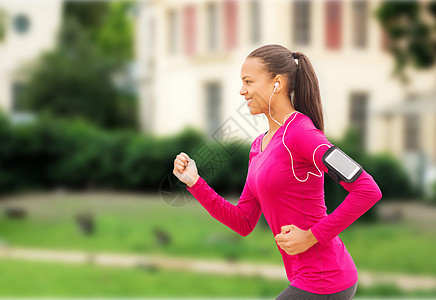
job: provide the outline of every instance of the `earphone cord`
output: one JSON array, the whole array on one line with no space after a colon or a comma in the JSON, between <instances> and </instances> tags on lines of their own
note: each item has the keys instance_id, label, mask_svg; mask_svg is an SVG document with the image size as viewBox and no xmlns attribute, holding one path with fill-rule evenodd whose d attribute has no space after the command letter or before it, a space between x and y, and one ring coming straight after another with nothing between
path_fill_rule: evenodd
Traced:
<instances>
[{"instance_id":1,"label":"earphone cord","mask_svg":"<svg viewBox=\"0 0 436 300\"><path fill-rule=\"evenodd\" d=\"M289 125L295 118L297 114L295 114L295 115L291 120L286 126L282 137L282 142L289 154L291 159L291 166L293 173L294 177L300 182L304 182L308 180L309 176L309 174L311 174L317 177L321 177L323 175L319 168L318 167L315 161L315 153L319 147L323 146L332 147L328 144L321 144L316 147L313 153L313 162L315 166L319 173L320 174L316 174L312 172L307 172L307 176L306 179L303 180L298 178L295 173L293 162L293 157L291 152L286 145L284 141L284 136L285 138L286 131Z\"/></svg>"},{"instance_id":2,"label":"earphone cord","mask_svg":"<svg viewBox=\"0 0 436 300\"><path fill-rule=\"evenodd\" d=\"M282 126L284 125L280 123L272 117L270 109L270 105L272 97L277 87L278 86L275 86L273 91L270 97L269 102L269 114L272 119L278 124L281 126Z\"/></svg>"}]
</instances>

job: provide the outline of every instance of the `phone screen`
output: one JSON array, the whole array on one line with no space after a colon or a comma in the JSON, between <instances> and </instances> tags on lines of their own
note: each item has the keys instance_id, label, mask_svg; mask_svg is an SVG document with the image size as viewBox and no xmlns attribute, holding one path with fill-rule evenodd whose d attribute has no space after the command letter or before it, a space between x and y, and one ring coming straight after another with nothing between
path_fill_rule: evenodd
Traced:
<instances>
[{"instance_id":1,"label":"phone screen","mask_svg":"<svg viewBox=\"0 0 436 300\"><path fill-rule=\"evenodd\" d=\"M360 170L359 166L354 163L350 158L345 155L340 151L336 149L334 149L325 159L325 161L329 163L332 166L346 178L349 180Z\"/></svg>"}]
</instances>

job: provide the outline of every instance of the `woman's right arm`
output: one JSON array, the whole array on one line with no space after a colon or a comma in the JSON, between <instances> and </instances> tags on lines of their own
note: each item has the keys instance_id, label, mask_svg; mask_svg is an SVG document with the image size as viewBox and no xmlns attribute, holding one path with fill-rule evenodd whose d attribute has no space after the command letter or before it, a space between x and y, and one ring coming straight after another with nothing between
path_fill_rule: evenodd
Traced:
<instances>
[{"instance_id":1,"label":"woman's right arm","mask_svg":"<svg viewBox=\"0 0 436 300\"><path fill-rule=\"evenodd\" d=\"M252 193L246 181L242 194L236 206L232 204L219 195L207 184L205 180L198 175L197 169L194 161L186 153L181 153L176 157L174 164L174 175L187 185L188 190L210 214L210 215L242 236L246 236L252 232L260 218L261 210L260 206L256 198Z\"/></svg>"}]
</instances>

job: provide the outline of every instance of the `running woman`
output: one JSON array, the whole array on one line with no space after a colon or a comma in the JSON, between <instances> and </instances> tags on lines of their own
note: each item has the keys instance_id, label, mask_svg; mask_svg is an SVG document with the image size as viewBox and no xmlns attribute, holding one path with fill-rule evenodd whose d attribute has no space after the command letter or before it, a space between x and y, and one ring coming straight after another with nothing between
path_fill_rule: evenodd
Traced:
<instances>
[{"instance_id":1,"label":"running woman","mask_svg":"<svg viewBox=\"0 0 436 300\"><path fill-rule=\"evenodd\" d=\"M242 236L252 233L262 212L275 237L290 284L275 299L352 299L356 292L358 277L357 270L352 258L338 235L382 198L381 191L371 176L356 163L326 139L324 132L322 107L317 77L307 56L300 52L294 53L281 45L265 45L251 52L243 63L241 70L242 87L239 93L246 98L251 115L266 114L270 129L256 138L251 145L246 182L237 205L233 205L215 192L198 173L195 161L182 151L175 159L173 174L187 185L188 190L213 217ZM324 195L324 173L330 175L349 192L346 198L331 214L327 216Z\"/></svg>"}]
</instances>

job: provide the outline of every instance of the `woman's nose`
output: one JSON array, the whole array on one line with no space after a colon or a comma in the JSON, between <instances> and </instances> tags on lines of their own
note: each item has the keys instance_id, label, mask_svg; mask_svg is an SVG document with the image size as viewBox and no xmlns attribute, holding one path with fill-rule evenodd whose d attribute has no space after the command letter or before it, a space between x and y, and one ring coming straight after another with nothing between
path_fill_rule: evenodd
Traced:
<instances>
[{"instance_id":1,"label":"woman's nose","mask_svg":"<svg viewBox=\"0 0 436 300\"><path fill-rule=\"evenodd\" d=\"M241 95L243 96L246 92L246 89L243 87L241 87L240 94Z\"/></svg>"}]
</instances>

